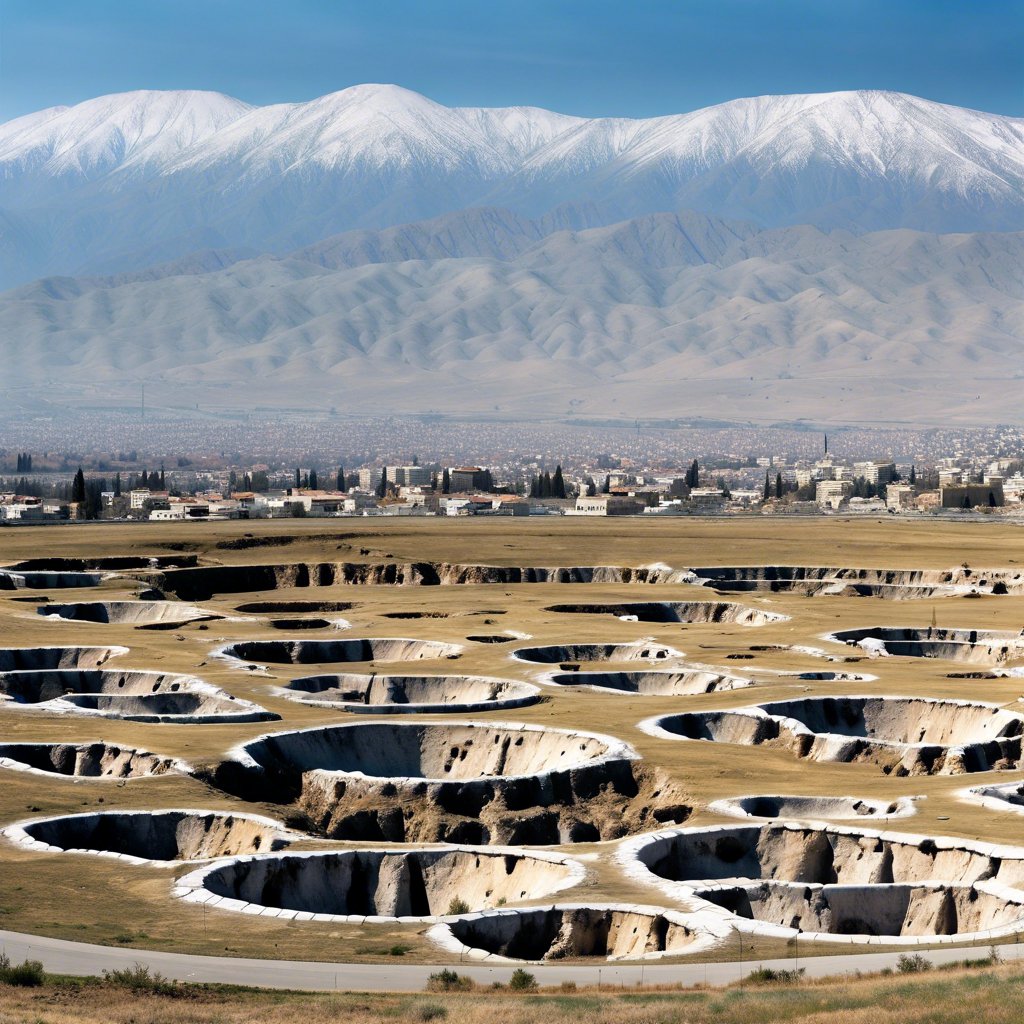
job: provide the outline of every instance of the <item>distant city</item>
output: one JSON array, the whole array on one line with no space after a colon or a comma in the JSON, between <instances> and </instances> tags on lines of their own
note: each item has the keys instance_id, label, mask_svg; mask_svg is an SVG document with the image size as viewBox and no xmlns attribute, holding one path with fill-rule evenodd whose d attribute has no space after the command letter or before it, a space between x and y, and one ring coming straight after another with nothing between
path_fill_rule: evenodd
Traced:
<instances>
[{"instance_id":1,"label":"distant city","mask_svg":"<svg viewBox=\"0 0 1024 1024\"><path fill-rule=\"evenodd\" d=\"M387 515L556 515L609 516L852 514L1024 516L1024 431L1020 427L901 429L841 428L827 432L793 424L757 428L741 425L459 423L438 418L299 421L286 418L238 420L143 419L138 415L98 415L71 420L31 418L3 423L4 448L0 448L0 524L63 522L71 520L206 520Z\"/></svg>"}]
</instances>

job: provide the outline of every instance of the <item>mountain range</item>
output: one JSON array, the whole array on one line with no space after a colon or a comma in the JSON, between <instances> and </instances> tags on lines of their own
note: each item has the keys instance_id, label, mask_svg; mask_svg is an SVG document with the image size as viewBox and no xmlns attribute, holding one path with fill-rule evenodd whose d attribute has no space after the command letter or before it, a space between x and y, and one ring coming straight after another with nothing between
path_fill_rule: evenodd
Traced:
<instances>
[{"instance_id":1,"label":"mountain range","mask_svg":"<svg viewBox=\"0 0 1024 1024\"><path fill-rule=\"evenodd\" d=\"M304 103L255 108L217 93L140 91L43 111L0 125L0 286L0 360L7 386L24 395L46 388L126 389L150 379L181 403L246 400L274 406L308 403L354 411L448 411L539 416L711 415L739 419L1021 420L1017 368L1024 365L1024 121L877 91L743 99L687 114L642 120L577 118L532 108L447 108L401 88L367 84Z\"/></svg>"}]
</instances>

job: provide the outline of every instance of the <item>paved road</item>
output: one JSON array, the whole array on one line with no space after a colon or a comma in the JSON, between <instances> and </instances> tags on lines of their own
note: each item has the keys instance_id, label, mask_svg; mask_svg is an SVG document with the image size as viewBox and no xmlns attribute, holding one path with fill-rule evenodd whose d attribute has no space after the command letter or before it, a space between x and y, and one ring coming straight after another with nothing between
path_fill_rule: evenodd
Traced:
<instances>
[{"instance_id":1,"label":"paved road","mask_svg":"<svg viewBox=\"0 0 1024 1024\"><path fill-rule=\"evenodd\" d=\"M91 945L0 930L0 949L16 962L26 959L39 960L52 972L70 975L100 975L104 969L117 969L141 963L169 978L183 981L228 983L254 987L310 990L391 991L423 991L429 975L440 967L397 963L383 965L261 960L229 957L212 957ZM736 982L758 966L790 970L797 964L793 959L766 961L730 961L702 964L680 962L639 965L538 965L529 967L541 985L557 985L566 980L582 985L699 984L723 985ZM808 977L825 977L858 971L871 972L895 966L899 953L859 953L802 959L798 962ZM451 967L483 984L507 980L515 966L452 963ZM977 950L944 948L921 953L936 964L987 954L981 946ZM1010 944L999 947L1004 959L1024 959L1024 946Z\"/></svg>"}]
</instances>

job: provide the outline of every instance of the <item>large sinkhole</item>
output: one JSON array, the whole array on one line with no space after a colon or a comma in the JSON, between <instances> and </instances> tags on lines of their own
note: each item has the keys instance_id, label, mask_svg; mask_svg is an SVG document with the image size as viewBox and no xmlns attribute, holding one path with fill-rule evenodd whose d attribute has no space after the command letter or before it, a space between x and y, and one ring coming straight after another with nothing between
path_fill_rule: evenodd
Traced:
<instances>
[{"instance_id":1,"label":"large sinkhole","mask_svg":"<svg viewBox=\"0 0 1024 1024\"><path fill-rule=\"evenodd\" d=\"M535 703L540 697L540 688L521 681L475 676L396 676L372 674L336 674L303 677L291 681L277 692L281 695L303 703L357 713L465 712L520 707Z\"/></svg>"},{"instance_id":2,"label":"large sinkhole","mask_svg":"<svg viewBox=\"0 0 1024 1024\"><path fill-rule=\"evenodd\" d=\"M276 720L278 716L251 702L238 698L197 678L177 674L137 670L77 669L41 670L0 672L0 698L14 705L61 713L75 713L150 722L181 722L194 724L225 721L246 722Z\"/></svg>"},{"instance_id":3,"label":"large sinkhole","mask_svg":"<svg viewBox=\"0 0 1024 1024\"><path fill-rule=\"evenodd\" d=\"M1024 657L1024 634L1016 632L963 628L923 627L876 627L841 630L831 634L830 639L863 648L872 653L884 655L923 658L933 658L972 663L997 664Z\"/></svg>"},{"instance_id":4,"label":"large sinkhole","mask_svg":"<svg viewBox=\"0 0 1024 1024\"><path fill-rule=\"evenodd\" d=\"M646 696L664 696L689 695L731 690L755 685L752 679L730 675L708 670L694 669L675 671L599 672L578 672L556 673L550 676L550 681L561 686L584 688L593 688L598 691Z\"/></svg>"},{"instance_id":5,"label":"large sinkhole","mask_svg":"<svg viewBox=\"0 0 1024 1024\"><path fill-rule=\"evenodd\" d=\"M220 617L216 614L190 604L165 601L112 601L108 602L86 602L66 604L44 604L37 609L37 614L52 619L103 624L152 625L170 626Z\"/></svg>"},{"instance_id":6,"label":"large sinkhole","mask_svg":"<svg viewBox=\"0 0 1024 1024\"><path fill-rule=\"evenodd\" d=\"M522 661L540 664L569 664L591 662L661 661L684 656L683 652L662 644L650 641L635 643L581 643L520 648L513 652L513 657Z\"/></svg>"},{"instance_id":7,"label":"large sinkhole","mask_svg":"<svg viewBox=\"0 0 1024 1024\"><path fill-rule=\"evenodd\" d=\"M665 602L590 603L560 604L548 607L547 611L564 614L580 614L611 615L621 618L654 623L713 623L758 626L773 622L787 621L789 617L782 614L725 602L694 601L690 602Z\"/></svg>"},{"instance_id":8,"label":"large sinkhole","mask_svg":"<svg viewBox=\"0 0 1024 1024\"><path fill-rule=\"evenodd\" d=\"M685 797L672 782L639 763L631 747L608 736L515 724L384 722L330 726L268 735L247 743L211 774L213 783L246 799L297 803L319 832L331 838L371 841L559 844L604 840L686 819L691 811Z\"/></svg>"},{"instance_id":9,"label":"large sinkhole","mask_svg":"<svg viewBox=\"0 0 1024 1024\"><path fill-rule=\"evenodd\" d=\"M475 911L545 897L578 883L586 874L580 864L568 857L507 849L498 850L455 848L395 852L384 850L349 850L239 858L197 871L180 880L175 893L181 898L208 903L220 909L257 913L265 916L322 919L381 917L411 920L437 918L466 906Z\"/></svg>"},{"instance_id":10,"label":"large sinkhole","mask_svg":"<svg viewBox=\"0 0 1024 1024\"><path fill-rule=\"evenodd\" d=\"M855 696L847 697L811 697L726 710L667 715L641 724L651 734L695 740L780 747L813 760L842 762L871 761L898 775L954 774L1012 767L1020 761L1024 717L991 704L926 698Z\"/></svg>"},{"instance_id":11,"label":"large sinkhole","mask_svg":"<svg viewBox=\"0 0 1024 1024\"><path fill-rule=\"evenodd\" d=\"M68 815L22 822L3 830L8 839L35 851L56 852L72 851L122 856L127 858L167 862L211 859L279 850L288 843L279 824L267 818L212 811L182 810L155 811L108 811Z\"/></svg>"},{"instance_id":12,"label":"large sinkhole","mask_svg":"<svg viewBox=\"0 0 1024 1024\"><path fill-rule=\"evenodd\" d=\"M98 741L89 743L0 743L0 766L16 770L39 772L49 775L77 778L102 778L125 779L159 776L171 771L184 770L184 766L175 759L128 747Z\"/></svg>"},{"instance_id":13,"label":"large sinkhole","mask_svg":"<svg viewBox=\"0 0 1024 1024\"><path fill-rule=\"evenodd\" d=\"M241 662L263 664L320 664L370 662L402 662L455 657L463 651L462 646L438 641L388 637L390 638L356 638L340 640L266 640L240 641L229 644L220 650L221 655Z\"/></svg>"},{"instance_id":14,"label":"large sinkhole","mask_svg":"<svg viewBox=\"0 0 1024 1024\"><path fill-rule=\"evenodd\" d=\"M633 840L621 846L618 857L632 876L674 897L698 903L696 909L717 907L741 927L769 936L801 933L845 939L884 936L924 941L937 936L977 937L977 933L1008 934L1024 928L1024 850L944 837L928 837L834 825L819 825L790 822L685 829Z\"/></svg>"}]
</instances>

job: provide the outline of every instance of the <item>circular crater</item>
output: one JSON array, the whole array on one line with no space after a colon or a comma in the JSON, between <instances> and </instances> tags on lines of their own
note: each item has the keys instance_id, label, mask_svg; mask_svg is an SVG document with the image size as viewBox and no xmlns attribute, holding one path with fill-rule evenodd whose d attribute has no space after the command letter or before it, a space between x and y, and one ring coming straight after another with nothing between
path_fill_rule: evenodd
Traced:
<instances>
[{"instance_id":1,"label":"circular crater","mask_svg":"<svg viewBox=\"0 0 1024 1024\"><path fill-rule=\"evenodd\" d=\"M893 656L943 659L952 661L993 665L1024 657L1024 637L1020 632L934 627L875 627L841 630L827 636L826 639L859 647L875 656Z\"/></svg>"},{"instance_id":2,"label":"circular crater","mask_svg":"<svg viewBox=\"0 0 1024 1024\"><path fill-rule=\"evenodd\" d=\"M221 616L194 605L167 601L113 601L109 602L85 602L65 604L50 603L37 607L37 614L53 620L67 620L100 624L122 624L170 628L190 622L221 618Z\"/></svg>"},{"instance_id":3,"label":"circular crater","mask_svg":"<svg viewBox=\"0 0 1024 1024\"><path fill-rule=\"evenodd\" d=\"M547 611L563 614L613 615L621 619L655 623L732 623L749 626L759 626L774 622L788 621L790 617L786 615L724 602L699 601L689 602L649 602L559 604L547 607Z\"/></svg>"},{"instance_id":4,"label":"circular crater","mask_svg":"<svg viewBox=\"0 0 1024 1024\"><path fill-rule=\"evenodd\" d=\"M358 841L504 843L543 845L604 840L687 819L691 810L673 782L639 764L633 748L612 737L526 725L461 721L452 723L376 722L330 726L268 735L245 744L214 772L213 783L243 798L297 804L323 836Z\"/></svg>"},{"instance_id":5,"label":"circular crater","mask_svg":"<svg viewBox=\"0 0 1024 1024\"><path fill-rule=\"evenodd\" d=\"M53 743L0 743L0 767L52 776L98 779L126 779L158 776L173 772L188 772L188 766L172 758L98 741L90 743L73 744Z\"/></svg>"},{"instance_id":6,"label":"circular crater","mask_svg":"<svg viewBox=\"0 0 1024 1024\"><path fill-rule=\"evenodd\" d=\"M27 648L0 648L0 672L52 670L59 669L89 669L99 667L111 658L128 653L129 648L120 646L62 647L54 646Z\"/></svg>"},{"instance_id":7,"label":"circular crater","mask_svg":"<svg viewBox=\"0 0 1024 1024\"><path fill-rule=\"evenodd\" d=\"M286 631L295 631L321 629L336 627L338 620L333 622L320 618L275 618L268 621L271 628Z\"/></svg>"},{"instance_id":8,"label":"circular crater","mask_svg":"<svg viewBox=\"0 0 1024 1024\"><path fill-rule=\"evenodd\" d=\"M602 644L588 643L542 646L516 649L512 653L513 657L522 661L539 664L570 664L592 662L610 662L653 661L682 657L684 652L653 642L636 642L632 643L612 643Z\"/></svg>"},{"instance_id":9,"label":"circular crater","mask_svg":"<svg viewBox=\"0 0 1024 1024\"><path fill-rule=\"evenodd\" d=\"M831 825L798 824L790 822L683 829L628 841L619 848L618 857L631 877L657 888L694 910L716 913L740 929L762 935L818 941L915 943L969 941L1018 933L1024 926L1024 850L944 837L935 838Z\"/></svg>"},{"instance_id":10,"label":"circular crater","mask_svg":"<svg viewBox=\"0 0 1024 1024\"><path fill-rule=\"evenodd\" d=\"M896 775L956 774L1012 767L1020 761L1024 717L991 704L926 698L853 696L847 697L811 697L726 710L669 715L640 723L642 731L661 737L777 747L812 760L838 762L871 761Z\"/></svg>"},{"instance_id":11,"label":"circular crater","mask_svg":"<svg viewBox=\"0 0 1024 1024\"><path fill-rule=\"evenodd\" d=\"M726 934L727 929L709 927L692 916L662 908L622 904L565 904L469 914L437 924L428 931L428 937L448 951L475 960L523 961L538 962L572 959L637 960L696 953L710 947Z\"/></svg>"},{"instance_id":12,"label":"circular crater","mask_svg":"<svg viewBox=\"0 0 1024 1024\"><path fill-rule=\"evenodd\" d=\"M235 662L262 664L322 664L368 662L400 662L457 657L464 649L461 645L437 641L402 638L349 638L342 640L270 640L238 641L221 648L216 653Z\"/></svg>"},{"instance_id":13,"label":"circular crater","mask_svg":"<svg viewBox=\"0 0 1024 1024\"><path fill-rule=\"evenodd\" d=\"M340 674L303 677L275 690L276 694L302 703L355 713L384 714L456 712L464 713L520 707L535 703L540 699L540 688L521 681L475 676L392 676L372 674Z\"/></svg>"},{"instance_id":14,"label":"circular crater","mask_svg":"<svg viewBox=\"0 0 1024 1024\"><path fill-rule=\"evenodd\" d=\"M251 702L238 698L197 678L183 675L139 670L75 669L0 672L0 701L16 706L54 713L76 713L144 722L198 724L224 722L247 722L277 720L278 716Z\"/></svg>"},{"instance_id":15,"label":"circular crater","mask_svg":"<svg viewBox=\"0 0 1024 1024\"><path fill-rule=\"evenodd\" d=\"M257 816L198 810L163 810L159 811L103 811L29 820L7 827L3 833L8 839L34 852L74 852L116 857L134 863L195 861L280 850L290 842L279 822Z\"/></svg>"},{"instance_id":16,"label":"circular crater","mask_svg":"<svg viewBox=\"0 0 1024 1024\"><path fill-rule=\"evenodd\" d=\"M179 880L173 892L181 898L221 909L283 919L322 921L362 921L366 918L405 921L433 921L464 905L476 910L545 897L577 884L586 876L582 864L566 856L508 848L457 847L407 851L355 850L281 854L238 858L193 872Z\"/></svg>"},{"instance_id":17,"label":"circular crater","mask_svg":"<svg viewBox=\"0 0 1024 1024\"><path fill-rule=\"evenodd\" d=\"M679 671L666 671L555 673L550 676L548 681L560 686L592 689L599 692L608 692L644 696L660 696L689 695L731 690L754 685L754 680L705 670L683 670Z\"/></svg>"},{"instance_id":18,"label":"circular crater","mask_svg":"<svg viewBox=\"0 0 1024 1024\"><path fill-rule=\"evenodd\" d=\"M827 819L832 820L855 819L883 819L907 817L917 813L912 799L902 797L892 801L853 797L775 795L754 795L717 800L708 805L708 811L739 818L780 819Z\"/></svg>"}]
</instances>

